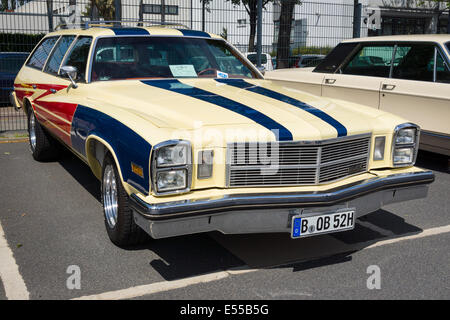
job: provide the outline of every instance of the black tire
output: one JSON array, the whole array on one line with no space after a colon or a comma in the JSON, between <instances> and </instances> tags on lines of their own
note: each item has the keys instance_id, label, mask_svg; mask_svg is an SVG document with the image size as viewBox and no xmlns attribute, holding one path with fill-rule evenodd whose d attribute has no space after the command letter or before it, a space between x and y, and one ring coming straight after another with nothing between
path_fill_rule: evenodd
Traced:
<instances>
[{"instance_id":1,"label":"black tire","mask_svg":"<svg viewBox=\"0 0 450 320\"><path fill-rule=\"evenodd\" d=\"M150 236L134 222L133 215L129 205L129 197L122 185L120 177L115 163L111 155L107 154L104 161L102 170L101 191L101 199L107 233L111 241L116 245L120 247L126 247L144 243L150 239ZM105 175L111 168L112 167L114 174L115 185L117 194L117 218L114 225L110 222L106 212L105 205L108 201L105 194L105 188L109 188L105 184Z\"/></svg>"},{"instance_id":2,"label":"black tire","mask_svg":"<svg viewBox=\"0 0 450 320\"><path fill-rule=\"evenodd\" d=\"M28 125L29 143L31 152L34 159L38 161L43 161L52 160L58 157L59 153L59 143L47 132L45 130L39 123L36 118L33 110L31 106L28 106Z\"/></svg>"}]
</instances>

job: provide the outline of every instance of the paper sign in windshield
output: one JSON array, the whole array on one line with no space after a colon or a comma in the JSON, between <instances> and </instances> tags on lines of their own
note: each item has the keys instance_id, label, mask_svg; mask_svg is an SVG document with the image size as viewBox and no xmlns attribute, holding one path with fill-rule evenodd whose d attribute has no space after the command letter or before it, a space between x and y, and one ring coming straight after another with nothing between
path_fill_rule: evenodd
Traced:
<instances>
[{"instance_id":1,"label":"paper sign in windshield","mask_svg":"<svg viewBox=\"0 0 450 320\"><path fill-rule=\"evenodd\" d=\"M169 67L174 77L197 77L197 73L196 72L193 65L169 65Z\"/></svg>"}]
</instances>

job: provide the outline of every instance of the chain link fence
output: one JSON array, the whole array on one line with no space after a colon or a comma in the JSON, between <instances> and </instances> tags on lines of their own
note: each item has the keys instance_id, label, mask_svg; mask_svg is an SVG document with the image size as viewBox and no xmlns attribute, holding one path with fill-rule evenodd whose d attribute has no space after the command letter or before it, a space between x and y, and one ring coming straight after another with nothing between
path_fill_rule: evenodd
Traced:
<instances>
[{"instance_id":1,"label":"chain link fence","mask_svg":"<svg viewBox=\"0 0 450 320\"><path fill-rule=\"evenodd\" d=\"M221 35L242 52L247 54L250 60L256 64L258 0L0 0L0 60L4 52L29 53L44 35L56 29L79 27L89 21L110 20L127 21L126 25L133 26L140 25L138 21L152 21L156 23L178 23L192 29L205 31ZM358 8L359 12L355 15L355 0L332 0L262 0L262 9L261 62L266 69L314 66L338 43L355 35L366 36L372 31L363 21L370 21L367 1L362 1ZM8 92L12 90L14 75L14 66L20 66L23 62L22 57L9 57L8 62L0 62L0 107L0 131L24 129L27 121L23 115L19 116L8 105Z\"/></svg>"}]
</instances>

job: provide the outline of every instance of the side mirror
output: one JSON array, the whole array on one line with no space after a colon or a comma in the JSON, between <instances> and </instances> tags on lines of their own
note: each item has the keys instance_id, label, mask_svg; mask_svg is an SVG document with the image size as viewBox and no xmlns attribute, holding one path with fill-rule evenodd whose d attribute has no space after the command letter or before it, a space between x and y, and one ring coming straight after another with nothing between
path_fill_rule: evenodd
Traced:
<instances>
[{"instance_id":1,"label":"side mirror","mask_svg":"<svg viewBox=\"0 0 450 320\"><path fill-rule=\"evenodd\" d=\"M265 75L265 72L266 70L264 66L260 66L262 67L257 67L257 69L263 74L261 75Z\"/></svg>"},{"instance_id":2,"label":"side mirror","mask_svg":"<svg viewBox=\"0 0 450 320\"><path fill-rule=\"evenodd\" d=\"M64 66L62 67L61 68L61 75L64 75L68 76L72 84L73 88L77 88L79 86L75 83L74 79L78 78L77 77L77 68L73 66Z\"/></svg>"}]
</instances>

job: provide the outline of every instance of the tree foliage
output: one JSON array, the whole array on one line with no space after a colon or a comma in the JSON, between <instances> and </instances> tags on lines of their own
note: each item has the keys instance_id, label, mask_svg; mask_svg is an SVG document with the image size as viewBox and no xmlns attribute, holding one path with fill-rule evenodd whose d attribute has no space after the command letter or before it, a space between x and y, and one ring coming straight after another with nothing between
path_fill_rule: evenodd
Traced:
<instances>
[{"instance_id":1,"label":"tree foliage","mask_svg":"<svg viewBox=\"0 0 450 320\"><path fill-rule=\"evenodd\" d=\"M96 7L98 12L98 15L106 20L114 20L115 18L115 11L114 0L91 0L89 4L86 6L85 11L83 14L85 16L92 16L92 8Z\"/></svg>"},{"instance_id":2,"label":"tree foliage","mask_svg":"<svg viewBox=\"0 0 450 320\"><path fill-rule=\"evenodd\" d=\"M250 32L249 39L248 52L252 52L255 51L256 28L257 28L258 0L225 0L227 1L231 1L232 4L237 5L243 5L248 13L250 22ZM263 8L264 10L266 6L270 2L274 2L274 0L262 0ZM211 0L205 0L209 2L213 0Z\"/></svg>"}]
</instances>

